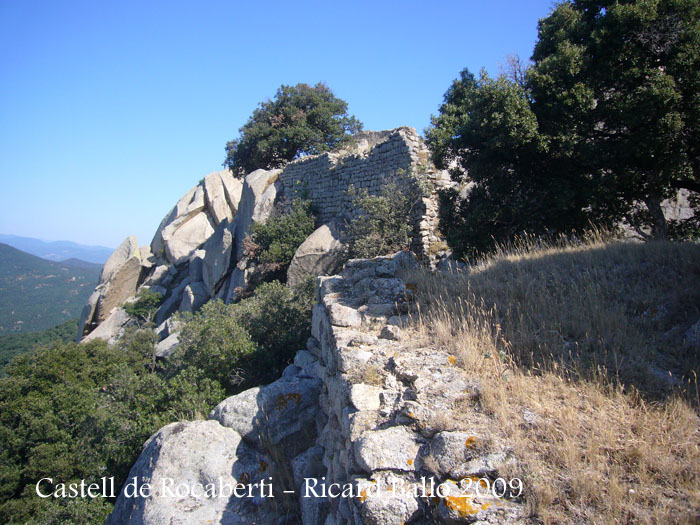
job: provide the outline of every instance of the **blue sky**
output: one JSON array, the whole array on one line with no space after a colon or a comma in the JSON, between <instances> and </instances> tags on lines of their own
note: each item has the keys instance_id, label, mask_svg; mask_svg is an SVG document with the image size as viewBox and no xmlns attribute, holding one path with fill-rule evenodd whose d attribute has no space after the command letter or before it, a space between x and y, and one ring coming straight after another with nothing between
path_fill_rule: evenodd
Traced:
<instances>
[{"instance_id":1,"label":"blue sky","mask_svg":"<svg viewBox=\"0 0 700 525\"><path fill-rule=\"evenodd\" d=\"M158 223L180 196L209 172L221 169L226 141L234 138L260 100L272 97L281 84L326 82L368 129L379 130L409 125L422 132L442 101L443 94L464 66L477 73L483 67L495 75L509 53L529 58L535 41L538 19L547 16L554 4L551 0L418 2L288 2L66 1L0 0L0 174L3 199L0 208L0 233L116 247L128 234L136 235L142 245L149 243Z\"/></svg>"}]
</instances>

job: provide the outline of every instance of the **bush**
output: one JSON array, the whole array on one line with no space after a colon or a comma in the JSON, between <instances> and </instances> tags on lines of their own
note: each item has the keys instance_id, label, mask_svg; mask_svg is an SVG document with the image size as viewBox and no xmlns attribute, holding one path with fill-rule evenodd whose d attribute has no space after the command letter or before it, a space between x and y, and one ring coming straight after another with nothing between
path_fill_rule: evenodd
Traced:
<instances>
[{"instance_id":1,"label":"bush","mask_svg":"<svg viewBox=\"0 0 700 525\"><path fill-rule=\"evenodd\" d=\"M259 350L255 357L251 378L260 383L269 382L279 377L285 366L291 362L297 350L304 347L311 330L311 314L314 301L314 278L309 278L293 290L278 281L261 284L255 291L253 296L231 305L235 318L245 329L258 346Z\"/></svg>"},{"instance_id":2,"label":"bush","mask_svg":"<svg viewBox=\"0 0 700 525\"><path fill-rule=\"evenodd\" d=\"M150 361L143 353L148 339L136 334L122 341L116 349L99 340L81 344L58 344L16 357L6 369L7 377L0 379L0 441L3 445L0 451L0 523L103 523L114 502L103 498L87 499L38 498L33 489L38 479L48 476L56 481L75 482L83 479L94 482L103 476L114 476L117 492L125 480L131 467L140 453L145 440L162 426L178 419L204 417L225 395L221 385L194 369L179 371L169 378L150 372Z\"/></svg>"},{"instance_id":3,"label":"bush","mask_svg":"<svg viewBox=\"0 0 700 525\"><path fill-rule=\"evenodd\" d=\"M138 321L147 322L151 322L153 317L164 298L162 294L155 292L148 288L142 288L136 301L124 305L123 309L130 317Z\"/></svg>"},{"instance_id":4,"label":"bush","mask_svg":"<svg viewBox=\"0 0 700 525\"><path fill-rule=\"evenodd\" d=\"M357 191L351 186L348 192L353 198L355 207L360 210L360 214L351 221L346 230L348 238L350 256L354 258L371 258L410 248L413 229L412 219L414 210L421 202L424 191L416 181L416 184L399 184L395 182L391 182L385 185L380 195L371 195L365 190Z\"/></svg>"},{"instance_id":5,"label":"bush","mask_svg":"<svg viewBox=\"0 0 700 525\"><path fill-rule=\"evenodd\" d=\"M206 377L214 379L223 385L228 393L232 393L244 383L244 370L250 358L256 351L257 347L248 334L232 314L232 307L218 300L205 303L202 308L184 323L179 336L180 343L173 356L171 365L178 369L193 367L202 371Z\"/></svg>"},{"instance_id":6,"label":"bush","mask_svg":"<svg viewBox=\"0 0 700 525\"><path fill-rule=\"evenodd\" d=\"M252 237L246 245L248 255L255 262L259 264L259 269L266 280L278 279L286 282L286 271L297 249L315 229L315 219L310 201L297 199L293 201L289 211L281 215L270 217L265 223L254 223L251 227Z\"/></svg>"}]
</instances>

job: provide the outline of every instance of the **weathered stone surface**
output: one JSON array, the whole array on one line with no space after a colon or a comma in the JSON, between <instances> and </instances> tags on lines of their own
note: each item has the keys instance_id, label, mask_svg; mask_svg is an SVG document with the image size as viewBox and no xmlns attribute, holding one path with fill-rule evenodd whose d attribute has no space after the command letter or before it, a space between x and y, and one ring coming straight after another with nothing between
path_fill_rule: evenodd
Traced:
<instances>
[{"instance_id":1,"label":"weathered stone surface","mask_svg":"<svg viewBox=\"0 0 700 525\"><path fill-rule=\"evenodd\" d=\"M208 292L203 282L194 282L196 283L191 283L184 289L180 306L180 311L187 312L193 312L199 309L209 298Z\"/></svg>"},{"instance_id":2,"label":"weathered stone surface","mask_svg":"<svg viewBox=\"0 0 700 525\"><path fill-rule=\"evenodd\" d=\"M234 177L231 171L226 169L219 172L224 187L225 195L233 216L237 214L242 192L243 182L239 179Z\"/></svg>"},{"instance_id":3,"label":"weathered stone surface","mask_svg":"<svg viewBox=\"0 0 700 525\"><path fill-rule=\"evenodd\" d=\"M177 347L179 343L179 333L172 333L165 338L161 341L157 343L155 353L157 357L164 358L170 357Z\"/></svg>"},{"instance_id":4,"label":"weathered stone surface","mask_svg":"<svg viewBox=\"0 0 700 525\"><path fill-rule=\"evenodd\" d=\"M91 295L83 308L79 322L79 326L77 338L78 343L82 338L82 337L94 329L96 325L94 318L95 314L101 294L101 288L96 288Z\"/></svg>"},{"instance_id":5,"label":"weathered stone surface","mask_svg":"<svg viewBox=\"0 0 700 525\"><path fill-rule=\"evenodd\" d=\"M477 472L466 472L465 468L468 462L474 458L478 449L483 446L483 441L481 437L467 432L442 431L435 435L430 444L426 446L426 452L432 459L434 467L438 469L438 474L456 479L473 474L477 474Z\"/></svg>"},{"instance_id":6,"label":"weathered stone surface","mask_svg":"<svg viewBox=\"0 0 700 525\"><path fill-rule=\"evenodd\" d=\"M353 406L358 410L378 410L381 404L380 401L381 388L375 386L363 384L353 384L350 388L350 400Z\"/></svg>"},{"instance_id":7,"label":"weathered stone surface","mask_svg":"<svg viewBox=\"0 0 700 525\"><path fill-rule=\"evenodd\" d=\"M306 367L291 377L284 377L266 386L250 389L227 399L214 408L209 417L218 421L223 425L235 429L251 446L262 449L261 436L272 446L279 447L290 459L313 444L316 432L315 421L318 410L318 398L321 385L320 378L304 374Z\"/></svg>"},{"instance_id":8,"label":"weathered stone surface","mask_svg":"<svg viewBox=\"0 0 700 525\"><path fill-rule=\"evenodd\" d=\"M312 276L327 275L336 271L344 256L344 247L338 237L338 233L328 225L323 225L314 231L298 248L290 264L287 274L287 283L291 286L295 286L301 283L305 277Z\"/></svg>"},{"instance_id":9,"label":"weathered stone surface","mask_svg":"<svg viewBox=\"0 0 700 525\"><path fill-rule=\"evenodd\" d=\"M323 464L324 449L316 444L294 458L291 465L297 492L299 499L302 522L305 525L324 525L330 504L327 498L317 497L304 497L305 493L305 479L313 479L318 480L321 484L321 479L325 474L325 468Z\"/></svg>"},{"instance_id":10,"label":"weathered stone surface","mask_svg":"<svg viewBox=\"0 0 700 525\"><path fill-rule=\"evenodd\" d=\"M406 428L402 426L396 426L382 430L365 432L358 441L354 442L354 452L360 467L369 472L376 470L387 470L410 471L416 470L416 462L420 445L416 440L416 436Z\"/></svg>"},{"instance_id":11,"label":"weathered stone surface","mask_svg":"<svg viewBox=\"0 0 700 525\"><path fill-rule=\"evenodd\" d=\"M437 509L440 516L447 524L478 523L512 523L523 515L522 509L508 500L500 498L496 498L490 490L489 484L485 481L460 486L455 480L447 480L439 486L436 492L442 495L437 504Z\"/></svg>"},{"instance_id":12,"label":"weathered stone surface","mask_svg":"<svg viewBox=\"0 0 700 525\"><path fill-rule=\"evenodd\" d=\"M137 238L130 236L121 243L107 260L102 269L100 280L100 284L104 284L110 281L115 273L130 259L134 257L140 258Z\"/></svg>"},{"instance_id":13,"label":"weathered stone surface","mask_svg":"<svg viewBox=\"0 0 700 525\"><path fill-rule=\"evenodd\" d=\"M268 459L248 447L234 430L222 426L214 420L173 423L162 428L147 441L141 454L129 473L129 480L136 478L137 487L149 482L153 492L147 497L129 497L123 489L107 522L111 525L136 524L160 524L183 525L197 523L225 523L229 524L276 523L274 510L270 499L260 497L250 498L227 494L226 485L235 487L238 482L252 483L268 476L267 470L260 467L269 463ZM208 488L214 497L205 497L204 493ZM175 489L183 485L179 496Z\"/></svg>"},{"instance_id":14,"label":"weathered stone surface","mask_svg":"<svg viewBox=\"0 0 700 525\"><path fill-rule=\"evenodd\" d=\"M138 251L127 260L112 273L110 278L103 286L102 296L99 301L96 314L97 321L101 323L108 317L114 308L120 306L129 298L136 294L137 286L141 271L141 263Z\"/></svg>"},{"instance_id":15,"label":"weathered stone surface","mask_svg":"<svg viewBox=\"0 0 700 525\"><path fill-rule=\"evenodd\" d=\"M380 338L391 340L399 340L401 337L401 330L398 326L392 325L386 325L382 330L380 334Z\"/></svg>"},{"instance_id":16,"label":"weathered stone surface","mask_svg":"<svg viewBox=\"0 0 700 525\"><path fill-rule=\"evenodd\" d=\"M117 308L112 311L112 313L91 332L83 338L83 342L91 341L98 338L106 341L111 344L115 343L122 333L124 328L130 319L126 312L121 308Z\"/></svg>"},{"instance_id":17,"label":"weathered stone surface","mask_svg":"<svg viewBox=\"0 0 700 525\"><path fill-rule=\"evenodd\" d=\"M175 230L172 235L168 235L166 239L164 234L166 256L171 263L178 264L187 260L191 253L202 245L214 232L214 228L211 220L206 213L198 213Z\"/></svg>"},{"instance_id":18,"label":"weathered stone surface","mask_svg":"<svg viewBox=\"0 0 700 525\"><path fill-rule=\"evenodd\" d=\"M190 283L189 275L187 276L179 282L179 283L172 291L170 295L161 305L157 311L154 320L157 325L159 325L163 322L173 313L178 310L181 303L184 290Z\"/></svg>"},{"instance_id":19,"label":"weathered stone surface","mask_svg":"<svg viewBox=\"0 0 700 525\"><path fill-rule=\"evenodd\" d=\"M226 220L230 221L234 215L228 202L220 172L216 171L211 173L204 177L203 183L205 194L205 199L207 212L211 217L215 225L219 225L222 221Z\"/></svg>"},{"instance_id":20,"label":"weathered stone surface","mask_svg":"<svg viewBox=\"0 0 700 525\"><path fill-rule=\"evenodd\" d=\"M414 515L419 508L418 503L409 491L404 492L400 491L391 491L392 487L381 480L379 482L381 489L374 493L372 493L371 485L365 483L367 496L361 501L360 512L362 519L362 523L366 525L401 525L409 521Z\"/></svg>"},{"instance_id":21,"label":"weathered stone surface","mask_svg":"<svg viewBox=\"0 0 700 525\"><path fill-rule=\"evenodd\" d=\"M194 251L190 256L188 265L190 281L193 282L199 282L203 281L203 264L206 253L205 249L200 249Z\"/></svg>"},{"instance_id":22,"label":"weathered stone surface","mask_svg":"<svg viewBox=\"0 0 700 525\"><path fill-rule=\"evenodd\" d=\"M243 184L240 203L236 220L234 237L235 239L235 250L236 260L240 260L244 257L243 248L243 241L246 235L248 235L250 226L253 222L259 220L264 216L267 206L259 207L258 204L264 193L272 187L277 179L281 170L272 170L270 171L259 169L246 176ZM269 198L272 194L267 195L266 203L269 203Z\"/></svg>"},{"instance_id":23,"label":"weathered stone surface","mask_svg":"<svg viewBox=\"0 0 700 525\"><path fill-rule=\"evenodd\" d=\"M222 279L229 271L233 242L233 238L229 226L228 219L220 223L215 232L204 245L204 250L207 252L203 262L202 275L202 279L209 295L214 296Z\"/></svg>"},{"instance_id":24,"label":"weathered stone surface","mask_svg":"<svg viewBox=\"0 0 700 525\"><path fill-rule=\"evenodd\" d=\"M344 327L357 327L361 325L362 320L360 314L356 309L339 304L336 303L331 305L329 309L330 322L335 326Z\"/></svg>"}]
</instances>

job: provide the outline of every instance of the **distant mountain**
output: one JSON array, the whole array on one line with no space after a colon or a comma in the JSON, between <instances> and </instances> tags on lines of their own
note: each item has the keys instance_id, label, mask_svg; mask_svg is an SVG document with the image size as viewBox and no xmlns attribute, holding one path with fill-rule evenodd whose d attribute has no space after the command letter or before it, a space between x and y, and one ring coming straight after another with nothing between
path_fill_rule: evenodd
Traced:
<instances>
[{"instance_id":1,"label":"distant mountain","mask_svg":"<svg viewBox=\"0 0 700 525\"><path fill-rule=\"evenodd\" d=\"M73 258L102 265L112 253L114 249L101 246L94 246L82 245L69 241L45 241L37 239L5 234L0 234L0 243L6 244L24 252L52 261L63 261Z\"/></svg>"},{"instance_id":2,"label":"distant mountain","mask_svg":"<svg viewBox=\"0 0 700 525\"><path fill-rule=\"evenodd\" d=\"M47 329L71 319L79 317L81 310L97 283L102 267L81 261L66 263L49 261L0 243L0 335L15 332L27 332Z\"/></svg>"}]
</instances>

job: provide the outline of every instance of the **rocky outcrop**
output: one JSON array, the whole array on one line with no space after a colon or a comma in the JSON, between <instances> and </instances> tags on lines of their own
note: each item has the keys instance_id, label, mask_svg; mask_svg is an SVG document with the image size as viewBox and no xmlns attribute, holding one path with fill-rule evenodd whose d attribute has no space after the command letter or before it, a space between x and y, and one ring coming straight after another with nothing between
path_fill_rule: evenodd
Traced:
<instances>
[{"instance_id":1,"label":"rocky outcrop","mask_svg":"<svg viewBox=\"0 0 700 525\"><path fill-rule=\"evenodd\" d=\"M274 523L283 515L291 519L300 512L295 502L287 509L280 502L286 488L294 490L294 465L308 475L320 475L320 460L318 449L311 450L315 442L319 392L321 385L317 370L317 359L302 350L280 379L267 386L251 389L223 401L210 413L209 420L170 424L162 428L147 441L139 458L130 471L128 478L107 524L158 524L223 523L227 524ZM146 496L129 497L129 481L141 487L146 483L154 490ZM263 481L267 488L259 486Z\"/></svg>"},{"instance_id":2,"label":"rocky outcrop","mask_svg":"<svg viewBox=\"0 0 700 525\"><path fill-rule=\"evenodd\" d=\"M208 300L216 298L232 303L246 287L256 267L246 258L245 241L253 224L267 220L273 213L282 213L296 197L310 198L316 211L319 227L298 249L288 271L289 285L299 284L306 275L323 275L335 272L343 259L342 226L356 211L348 191L350 186L378 195L387 183L397 181L407 185L421 185L434 190L446 183L445 174L436 171L429 163L427 149L411 127L380 132L363 132L347 150L306 157L290 163L282 169L253 171L242 180L234 178L230 170L216 171L207 175L184 195L162 220L149 247L138 248L135 239L130 238L118 248L106 265L100 284L86 305L81 320L79 339L90 333L111 315L112 310L137 295L142 284L161 294L165 297L154 319L159 326L177 311L195 311ZM416 216L410 218L414 225L414 247L420 255L432 254L437 235L436 193L429 193L416 208ZM104 328L100 333L102 338L113 339L116 334Z\"/></svg>"},{"instance_id":3,"label":"rocky outcrop","mask_svg":"<svg viewBox=\"0 0 700 525\"><path fill-rule=\"evenodd\" d=\"M140 252L136 238L131 236L124 240L106 262L101 273L100 281L84 308L80 318L78 340L93 331L100 323L104 323L111 315L114 309L123 305L125 301L135 294L140 280L142 267ZM117 333L104 328L101 332L103 338L110 339ZM114 329L115 324L111 322L108 326Z\"/></svg>"},{"instance_id":4,"label":"rocky outcrop","mask_svg":"<svg viewBox=\"0 0 700 525\"><path fill-rule=\"evenodd\" d=\"M260 492L247 496L248 492L234 492L240 484L257 483L268 478L268 458L245 444L237 432L211 420L169 424L160 430L145 443L143 452L131 470L127 481L106 524L120 525L128 523L149 524L166 524L221 523L229 524L276 523L276 515L273 501ZM149 495L143 498L143 487L148 487ZM135 496L130 496L130 487L135 487Z\"/></svg>"}]
</instances>

